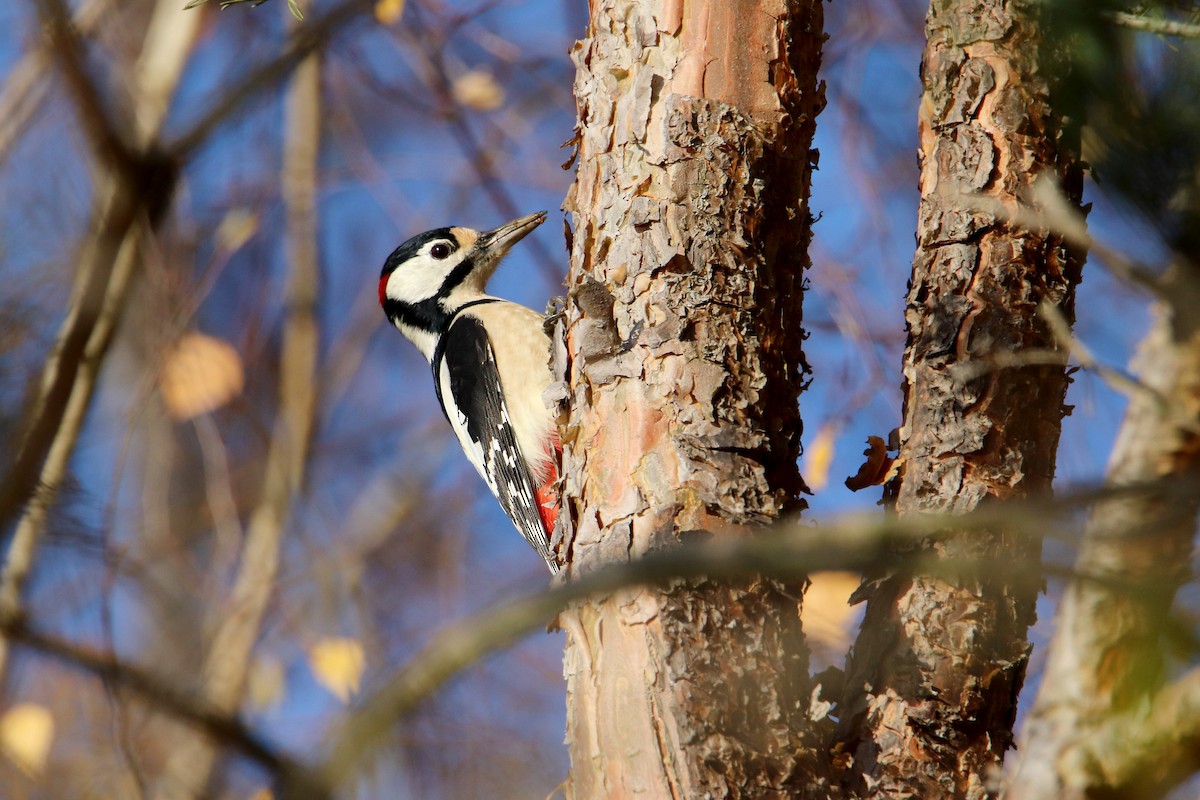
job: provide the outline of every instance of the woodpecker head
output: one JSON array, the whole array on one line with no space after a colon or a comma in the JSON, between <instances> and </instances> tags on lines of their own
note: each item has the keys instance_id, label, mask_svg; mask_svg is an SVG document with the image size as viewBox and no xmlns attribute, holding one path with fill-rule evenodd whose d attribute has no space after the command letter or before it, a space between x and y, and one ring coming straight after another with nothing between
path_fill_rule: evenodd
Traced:
<instances>
[{"instance_id":1,"label":"woodpecker head","mask_svg":"<svg viewBox=\"0 0 1200 800\"><path fill-rule=\"evenodd\" d=\"M509 249L546 219L546 211L541 211L514 220L493 230L481 232L461 227L438 228L416 235L394 250L383 266L378 290L380 302L389 320L430 357L436 340L456 310L466 303L483 296L486 284Z\"/></svg>"}]
</instances>

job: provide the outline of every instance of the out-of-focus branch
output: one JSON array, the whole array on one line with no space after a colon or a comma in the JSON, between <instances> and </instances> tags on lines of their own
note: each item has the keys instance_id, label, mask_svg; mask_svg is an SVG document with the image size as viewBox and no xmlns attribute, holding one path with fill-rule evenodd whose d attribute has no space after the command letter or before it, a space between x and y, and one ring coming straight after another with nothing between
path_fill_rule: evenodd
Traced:
<instances>
[{"instance_id":1,"label":"out-of-focus branch","mask_svg":"<svg viewBox=\"0 0 1200 800\"><path fill-rule=\"evenodd\" d=\"M1035 704L1028 717L1008 796L1016 800L1079 799L1092 796L1093 790L1111 787L1107 767L1085 758L1063 758L1064 753L1087 752L1104 744L1087 744L1116 717L1127 719L1151 702L1162 685L1165 666L1162 643L1175 593L1187 578L1200 494L1193 483L1192 490L1170 499L1133 496L1111 499L1093 509L1075 569L1080 573L1116 579L1125 589L1091 581L1072 583L1061 602L1047 667ZM1109 483L1116 486L1200 473L1200 327L1188 323L1192 313L1177 313L1160 303L1153 328L1139 349L1140 378L1157 396L1133 395L1109 463ZM1166 753L1144 751L1126 760L1143 762L1121 767L1122 774L1146 777L1157 771L1169 772ZM1154 774L1147 785L1124 796L1154 797L1166 788L1158 784L1166 778ZM1137 728L1128 728L1125 735L1137 735Z\"/></svg>"},{"instance_id":2,"label":"out-of-focus branch","mask_svg":"<svg viewBox=\"0 0 1200 800\"><path fill-rule=\"evenodd\" d=\"M71 381L54 394L54 400L61 399L62 406L52 433L46 437L48 446L45 458L36 474L38 482L37 492L29 500L13 534L0 580L0 613L13 616L19 612L22 596L42 534L46 516L65 473L94 390L100 367L123 308L127 288L147 232L145 224L136 221L119 237L121 245L112 258L102 243L96 243L90 252L92 258L84 262L85 274L107 272L109 278L100 307L91 318L81 352L72 352L63 347L57 354L57 364L48 364L48 368L74 366ZM0 637L0 675L4 672L7 661L7 643ZM62 337L60 344L70 343L70 337Z\"/></svg>"},{"instance_id":3,"label":"out-of-focus branch","mask_svg":"<svg viewBox=\"0 0 1200 800\"><path fill-rule=\"evenodd\" d=\"M280 380L278 414L267 457L262 495L250 518L241 561L230 599L210 645L205 668L205 693L214 707L225 713L234 713L240 703L254 644L260 634L267 603L274 590L284 534L291 509L301 487L315 405L315 377L318 335L315 313L318 284L316 199L321 119L320 104L320 60L311 52L296 68L286 92L282 192L286 216L286 244L288 267L284 304L286 310L280 359ZM216 755L210 741L188 741L177 747L168 762L157 798L191 798L202 794Z\"/></svg>"},{"instance_id":4,"label":"out-of-focus branch","mask_svg":"<svg viewBox=\"0 0 1200 800\"><path fill-rule=\"evenodd\" d=\"M414 15L410 23L413 33L409 40L411 45L423 54L426 62L426 83L438 99L438 104L445 114L455 140L493 205L506 218L513 218L525 212L519 208L514 198L497 176L493 157L488 155L473 131L454 92L442 52L442 40L438 33L421 24L419 17ZM544 275L556 285L564 280L565 258L556 258L535 238L530 238L528 246Z\"/></svg>"},{"instance_id":5,"label":"out-of-focus branch","mask_svg":"<svg viewBox=\"0 0 1200 800\"><path fill-rule=\"evenodd\" d=\"M125 303L128 287L173 183L170 173L157 172L162 163L145 159L130 147L148 145L156 135L168 100L174 89L194 36L195 21L187 22L192 34L171 38L167 52L155 61L158 71L155 90L135 99L135 108L141 108L144 98L153 97L160 109L144 113L141 134L128 135L117 129L104 112L97 89L83 67L85 47L60 0L51 0L38 6L47 26L47 47L52 48L74 96L82 123L88 130L99 160L107 166L97 187L97 218L77 271L71 305L42 374L41 391L17 455L0 490L0 521L24 508L10 543L0 584L0 613L16 615L48 512L66 471L101 368ZM160 20L171 0L160 0L142 53L163 53L164 32L172 27ZM148 171L154 171L161 195L144 190ZM6 645L0 639L0 675L6 666Z\"/></svg>"},{"instance_id":6,"label":"out-of-focus branch","mask_svg":"<svg viewBox=\"0 0 1200 800\"><path fill-rule=\"evenodd\" d=\"M7 639L86 671L104 680L118 685L138 695L151 707L190 724L212 739L232 748L259 764L278 778L280 782L305 783L308 772L304 766L265 741L252 731L237 717L224 713L178 689L178 681L157 676L139 667L119 660L110 653L102 652L46 634L16 619L0 622L0 630Z\"/></svg>"},{"instance_id":7,"label":"out-of-focus branch","mask_svg":"<svg viewBox=\"0 0 1200 800\"><path fill-rule=\"evenodd\" d=\"M377 690L367 695L336 733L324 765L318 770L333 790L353 777L360 763L380 745L393 725L450 679L479 658L550 622L558 612L580 598L602 596L635 586L661 584L677 578L705 576L716 580L757 575L792 578L816 570L833 569L863 570L895 565L904 559L883 545L894 537L906 538L897 528L911 529L911 523L897 523L876 516L820 528L794 528L791 533L716 539L701 544L682 546L626 563L607 567L541 592L481 612L444 629Z\"/></svg>"},{"instance_id":8,"label":"out-of-focus branch","mask_svg":"<svg viewBox=\"0 0 1200 800\"><path fill-rule=\"evenodd\" d=\"M1112 12L1104 15L1110 20L1121 27L1162 36L1170 36L1193 39L1200 39L1200 25L1185 22L1163 19L1157 19L1125 12Z\"/></svg>"},{"instance_id":9,"label":"out-of-focus branch","mask_svg":"<svg viewBox=\"0 0 1200 800\"><path fill-rule=\"evenodd\" d=\"M1093 238L1087 229L1085 220L1077 209L1072 209L1054 179L1044 176L1035 182L1031 199L1034 205L1008 205L978 193L960 193L954 198L967 209L991 214L1006 223L1033 231L1048 231L1061 237L1066 243L1099 257L1112 273L1162 300L1172 299L1161 279L1146 265L1133 259Z\"/></svg>"},{"instance_id":10,"label":"out-of-focus branch","mask_svg":"<svg viewBox=\"0 0 1200 800\"><path fill-rule=\"evenodd\" d=\"M63 0L37 0L33 4L45 29L45 47L52 52L72 98L83 129L98 159L127 181L132 181L140 166L129 132L129 124L110 116L108 108L86 66L87 47Z\"/></svg>"},{"instance_id":11,"label":"out-of-focus branch","mask_svg":"<svg viewBox=\"0 0 1200 800\"><path fill-rule=\"evenodd\" d=\"M821 570L886 571L960 578L965 575L1003 571L1019 574L1041 569L1037 563L1011 562L1001 565L964 559L935 558L912 545L947 535L993 530L1002 523L1013 535L1028 538L1055 536L1054 524L1099 499L1117 497L1155 497L1168 504L1175 496L1192 492L1195 488L1169 481L1011 503L1001 508L986 506L963 516L915 514L901 519L862 514L817 527L794 523L781 523L772 533L686 545L601 570L474 615L441 630L418 654L374 691L365 696L336 733L323 766L318 771L333 790L353 777L359 764L379 746L392 726L449 680L483 656L546 624L560 611L581 598L601 596L629 588L703 576L717 581L755 576L786 579ZM1129 588L1108 582L1109 589L1117 591Z\"/></svg>"},{"instance_id":12,"label":"out-of-focus branch","mask_svg":"<svg viewBox=\"0 0 1200 800\"><path fill-rule=\"evenodd\" d=\"M225 89L211 107L184 133L163 148L175 159L186 160L222 124L235 112L250 100L288 75L295 66L322 46L334 35L356 19L370 11L372 5L366 0L344 0L329 11L310 22L296 28L281 54L248 74L236 84Z\"/></svg>"},{"instance_id":13,"label":"out-of-focus branch","mask_svg":"<svg viewBox=\"0 0 1200 800\"><path fill-rule=\"evenodd\" d=\"M44 98L48 87L47 70L50 64L48 48L36 48L24 54L20 60L10 68L0 96L0 161L4 160L13 144L17 141ZM112 0L88 0L77 10L73 23L76 29L84 34L89 34L107 10Z\"/></svg>"}]
</instances>

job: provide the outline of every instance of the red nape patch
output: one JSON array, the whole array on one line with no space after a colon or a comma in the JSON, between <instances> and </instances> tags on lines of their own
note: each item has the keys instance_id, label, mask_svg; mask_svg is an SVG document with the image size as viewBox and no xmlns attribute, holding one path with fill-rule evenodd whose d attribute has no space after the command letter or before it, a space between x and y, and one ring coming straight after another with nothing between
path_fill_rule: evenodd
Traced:
<instances>
[{"instance_id":1,"label":"red nape patch","mask_svg":"<svg viewBox=\"0 0 1200 800\"><path fill-rule=\"evenodd\" d=\"M384 307L386 299L386 288L388 276L382 276L379 282L378 292L380 305Z\"/></svg>"}]
</instances>

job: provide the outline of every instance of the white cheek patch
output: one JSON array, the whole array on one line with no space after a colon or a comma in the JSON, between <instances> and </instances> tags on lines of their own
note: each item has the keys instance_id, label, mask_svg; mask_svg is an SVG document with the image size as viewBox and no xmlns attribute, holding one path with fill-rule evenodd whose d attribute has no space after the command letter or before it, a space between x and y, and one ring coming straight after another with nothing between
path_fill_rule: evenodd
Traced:
<instances>
[{"instance_id":1,"label":"white cheek patch","mask_svg":"<svg viewBox=\"0 0 1200 800\"><path fill-rule=\"evenodd\" d=\"M435 296L455 264L443 260L435 260L427 256L422 256L399 266L388 278L386 292L389 297L407 302L418 302Z\"/></svg>"}]
</instances>

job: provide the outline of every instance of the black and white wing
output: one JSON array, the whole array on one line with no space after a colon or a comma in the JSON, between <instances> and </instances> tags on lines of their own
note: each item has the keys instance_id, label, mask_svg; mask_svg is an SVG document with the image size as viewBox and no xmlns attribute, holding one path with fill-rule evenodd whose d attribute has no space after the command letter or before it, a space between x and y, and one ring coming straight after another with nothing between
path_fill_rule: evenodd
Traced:
<instances>
[{"instance_id":1,"label":"black and white wing","mask_svg":"<svg viewBox=\"0 0 1200 800\"><path fill-rule=\"evenodd\" d=\"M544 559L554 573L558 564L551 554L535 494L535 479L520 451L505 400L493 349L483 324L471 315L461 315L450 325L439 347L442 359L434 359L435 379L438 383L439 400L465 452L519 531Z\"/></svg>"}]
</instances>

